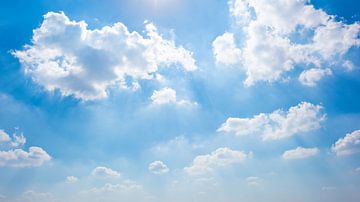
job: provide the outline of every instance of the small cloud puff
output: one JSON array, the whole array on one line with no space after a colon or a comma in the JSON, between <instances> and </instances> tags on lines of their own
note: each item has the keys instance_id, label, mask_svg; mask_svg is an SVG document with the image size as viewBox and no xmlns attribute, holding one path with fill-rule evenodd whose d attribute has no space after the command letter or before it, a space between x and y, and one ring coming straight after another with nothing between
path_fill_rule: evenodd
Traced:
<instances>
[{"instance_id":1,"label":"small cloud puff","mask_svg":"<svg viewBox=\"0 0 360 202\"><path fill-rule=\"evenodd\" d=\"M100 167L96 167L91 173L92 177L93 176L104 178L113 178L120 177L120 173L116 171L115 171L110 168L99 166Z\"/></svg>"},{"instance_id":2,"label":"small cloud puff","mask_svg":"<svg viewBox=\"0 0 360 202\"><path fill-rule=\"evenodd\" d=\"M150 163L148 167L148 170L153 173L157 175L159 175L164 174L169 172L169 168L161 161L155 161L151 163Z\"/></svg>"}]
</instances>

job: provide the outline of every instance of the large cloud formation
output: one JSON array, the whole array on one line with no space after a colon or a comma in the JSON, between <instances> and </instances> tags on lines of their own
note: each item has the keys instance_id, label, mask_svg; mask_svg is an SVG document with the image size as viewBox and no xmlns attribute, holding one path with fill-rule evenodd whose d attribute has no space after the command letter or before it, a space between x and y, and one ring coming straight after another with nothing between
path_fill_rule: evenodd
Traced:
<instances>
[{"instance_id":1,"label":"large cloud formation","mask_svg":"<svg viewBox=\"0 0 360 202\"><path fill-rule=\"evenodd\" d=\"M230 14L234 21L235 27L241 30L236 36L243 39L239 47L236 45L231 33L226 32L225 34L216 38L213 44L214 55L217 62L229 65L238 65L243 67L247 77L244 83L247 87L259 81L271 82L285 79L285 73L289 72L299 65L306 70L313 68L312 72L317 73L317 77L308 79L309 72L303 74L299 81L308 86L314 86L321 77L329 75L329 71L328 66L342 66L348 69L351 62L342 59L351 47L360 45L359 35L360 31L360 23L347 24L337 20L335 16L330 15L320 9L317 9L306 0L229 0Z\"/></svg>"},{"instance_id":2,"label":"large cloud formation","mask_svg":"<svg viewBox=\"0 0 360 202\"><path fill-rule=\"evenodd\" d=\"M50 12L45 15L41 26L33 31L32 45L26 45L22 51L13 51L14 56L18 58L23 66L25 74L29 75L34 81L42 86L49 91L59 90L63 96L72 95L78 99L87 100L91 100L104 98L108 96L108 89L114 86L135 89L139 88L138 80L145 79L154 79L156 73L159 67L177 66L181 67L186 71L193 71L197 69L196 65L191 52L180 46L176 46L174 40L166 40L157 32L157 28L151 23L146 23L146 38L136 32L130 32L125 25L119 22L112 25L93 30L87 29L87 24L83 21L78 22L72 21L63 13L58 13Z\"/></svg>"}]
</instances>

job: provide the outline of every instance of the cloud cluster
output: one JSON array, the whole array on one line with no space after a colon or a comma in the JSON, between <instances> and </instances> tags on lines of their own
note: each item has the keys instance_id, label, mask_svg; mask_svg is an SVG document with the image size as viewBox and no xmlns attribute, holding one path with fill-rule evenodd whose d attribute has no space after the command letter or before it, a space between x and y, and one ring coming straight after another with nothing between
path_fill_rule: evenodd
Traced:
<instances>
[{"instance_id":1,"label":"cloud cluster","mask_svg":"<svg viewBox=\"0 0 360 202\"><path fill-rule=\"evenodd\" d=\"M7 143L6 147L11 147L7 150L0 151L0 167L15 167L19 168L28 167L37 167L50 160L51 160L51 156L44 150L42 148L33 146L28 149L28 151L23 150L22 148L26 141L25 137L22 135L18 135L14 134L12 139L4 130L0 130L0 145Z\"/></svg>"},{"instance_id":2,"label":"cloud cluster","mask_svg":"<svg viewBox=\"0 0 360 202\"><path fill-rule=\"evenodd\" d=\"M104 98L108 96L108 89L111 87L120 87L136 89L139 88L138 80L145 79L155 79L155 75L159 67L180 66L186 71L193 71L197 69L191 52L180 46L176 46L174 40L166 40L157 32L157 28L151 23L146 24L146 38L136 32L130 32L125 25L119 22L112 25L92 30L87 28L87 24L83 21L78 22L72 21L63 13L58 13L50 12L45 15L41 26L33 31L32 45L26 45L22 51L14 51L13 55L18 58L24 68L24 72L28 75L37 83L49 91L59 90L63 96L72 95L78 99L87 100L91 100Z\"/></svg>"},{"instance_id":3,"label":"cloud cluster","mask_svg":"<svg viewBox=\"0 0 360 202\"><path fill-rule=\"evenodd\" d=\"M22 135L24 134L17 135L15 132L12 136L12 139L4 130L0 129L0 143L6 143L10 146L14 148L18 148L23 146L26 142L26 138Z\"/></svg>"},{"instance_id":4,"label":"cloud cluster","mask_svg":"<svg viewBox=\"0 0 360 202\"><path fill-rule=\"evenodd\" d=\"M314 105L306 102L304 102L292 107L286 112L280 109L268 114L262 113L251 118L228 118L221 126L217 131L224 133L231 133L237 136L251 135L256 134L261 135L263 140L274 140L281 139L292 136L296 134L303 133L318 129L321 127L321 123L325 120L325 116L322 112L322 106L318 105Z\"/></svg>"},{"instance_id":5,"label":"cloud cluster","mask_svg":"<svg viewBox=\"0 0 360 202\"><path fill-rule=\"evenodd\" d=\"M346 135L344 138L340 138L332 147L332 151L336 153L337 156L342 156L354 154L360 152L360 130L357 130L347 134Z\"/></svg>"},{"instance_id":6,"label":"cloud cluster","mask_svg":"<svg viewBox=\"0 0 360 202\"><path fill-rule=\"evenodd\" d=\"M234 19L235 26L241 30L239 36L245 36L241 46L238 47L231 38L232 33L226 33L216 38L213 44L214 55L217 61L226 64L238 64L243 67L247 77L243 84L249 86L259 81L264 81L271 82L284 79L284 74L292 70L297 66L302 66L305 71L299 79L304 84L310 86L314 86L321 77L330 74L328 69L323 68L324 65L342 65L348 69L347 66L339 62L344 55L352 47L360 45L360 41L358 36L360 32L360 23L346 24L337 20L335 16L329 15L320 9L317 9L306 0L229 0L230 16ZM307 72L309 67L317 67L313 71ZM223 51L219 55L219 50ZM312 76L315 72L316 76Z\"/></svg>"},{"instance_id":7,"label":"cloud cluster","mask_svg":"<svg viewBox=\"0 0 360 202\"><path fill-rule=\"evenodd\" d=\"M318 154L319 153L319 149L317 148L309 148L297 147L296 149L285 151L282 156L282 158L286 160L297 159L302 159L310 157Z\"/></svg>"},{"instance_id":8,"label":"cloud cluster","mask_svg":"<svg viewBox=\"0 0 360 202\"><path fill-rule=\"evenodd\" d=\"M191 165L189 167L185 167L184 170L187 174L192 175L201 175L205 174L210 173L218 168L230 166L230 165L244 161L248 156L249 155L241 151L236 151L226 147L222 147L214 151L209 154L196 156L193 161Z\"/></svg>"}]
</instances>

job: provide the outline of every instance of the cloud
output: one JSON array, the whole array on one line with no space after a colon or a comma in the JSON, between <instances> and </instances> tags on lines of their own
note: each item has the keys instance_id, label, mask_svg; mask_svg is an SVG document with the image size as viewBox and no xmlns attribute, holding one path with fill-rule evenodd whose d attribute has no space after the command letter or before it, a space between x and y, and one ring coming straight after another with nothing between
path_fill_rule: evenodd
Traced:
<instances>
[{"instance_id":1,"label":"cloud","mask_svg":"<svg viewBox=\"0 0 360 202\"><path fill-rule=\"evenodd\" d=\"M120 175L120 173L109 168L105 167L96 167L92 172L91 174L94 176L98 177L107 178L119 177Z\"/></svg>"},{"instance_id":2,"label":"cloud","mask_svg":"<svg viewBox=\"0 0 360 202\"><path fill-rule=\"evenodd\" d=\"M171 104L175 104L185 106L195 106L198 104L195 102L193 103L187 100L177 100L177 94L175 90L171 88L166 87L160 90L155 90L150 98L151 99L153 104L158 105Z\"/></svg>"},{"instance_id":3,"label":"cloud","mask_svg":"<svg viewBox=\"0 0 360 202\"><path fill-rule=\"evenodd\" d=\"M48 91L59 90L63 96L67 96L72 95L78 99L87 100L92 100L106 98L110 87L119 87L135 89L139 88L139 80L155 79L155 74L159 67L180 66L186 71L193 71L197 69L191 52L180 46L176 46L174 41L164 39L158 32L156 27L150 23L146 24L145 28L146 38L136 32L130 32L125 25L120 22L94 30L88 29L85 21L72 21L63 13L48 12L45 16L41 26L33 31L32 44L24 46L24 50L13 51L13 55L18 58L24 69L25 74L30 76L35 82L42 86Z\"/></svg>"},{"instance_id":4,"label":"cloud","mask_svg":"<svg viewBox=\"0 0 360 202\"><path fill-rule=\"evenodd\" d=\"M43 165L44 162L51 160L51 158L48 153L41 148L39 147L30 147L28 152L21 149L18 149L6 151L0 151L0 166L13 167L37 167Z\"/></svg>"},{"instance_id":5,"label":"cloud","mask_svg":"<svg viewBox=\"0 0 360 202\"><path fill-rule=\"evenodd\" d=\"M15 167L19 168L30 167L37 167L42 165L47 161L51 160L51 157L46 151L39 147L31 146L28 151L21 149L24 145L26 141L25 137L22 134L18 136L14 133L12 139L4 130L0 130L0 134L1 142L6 142L10 148L9 150L4 150L0 151L0 167Z\"/></svg>"},{"instance_id":6,"label":"cloud","mask_svg":"<svg viewBox=\"0 0 360 202\"><path fill-rule=\"evenodd\" d=\"M66 183L71 184L76 183L78 180L78 178L74 176L67 176L66 179Z\"/></svg>"},{"instance_id":7,"label":"cloud","mask_svg":"<svg viewBox=\"0 0 360 202\"><path fill-rule=\"evenodd\" d=\"M127 180L120 184L112 184L108 183L104 186L100 188L94 188L88 191L88 192L97 193L117 192L125 192L133 190L142 190L142 186L133 181Z\"/></svg>"},{"instance_id":8,"label":"cloud","mask_svg":"<svg viewBox=\"0 0 360 202\"><path fill-rule=\"evenodd\" d=\"M58 201L52 193L43 193L37 192L30 190L22 193L20 202L21 201L28 202L53 202Z\"/></svg>"},{"instance_id":9,"label":"cloud","mask_svg":"<svg viewBox=\"0 0 360 202\"><path fill-rule=\"evenodd\" d=\"M355 169L355 172L359 172L360 174L360 167L359 167Z\"/></svg>"},{"instance_id":10,"label":"cloud","mask_svg":"<svg viewBox=\"0 0 360 202\"><path fill-rule=\"evenodd\" d=\"M10 137L4 130L0 129L0 142L7 142L11 140Z\"/></svg>"},{"instance_id":11,"label":"cloud","mask_svg":"<svg viewBox=\"0 0 360 202\"><path fill-rule=\"evenodd\" d=\"M323 107L319 105L315 105L306 102L302 102L296 106L291 107L286 113L281 108L273 112L268 114L262 113L251 118L228 118L225 123L223 123L217 131L218 132L235 134L237 136L241 136L257 134L261 135L263 140L274 140L281 139L292 136L296 134L308 132L321 128L321 124L325 119L325 115L321 111Z\"/></svg>"},{"instance_id":12,"label":"cloud","mask_svg":"<svg viewBox=\"0 0 360 202\"><path fill-rule=\"evenodd\" d=\"M164 88L158 91L156 90L152 93L151 99L154 104L162 105L160 104L176 103L176 91L170 88Z\"/></svg>"},{"instance_id":13,"label":"cloud","mask_svg":"<svg viewBox=\"0 0 360 202\"><path fill-rule=\"evenodd\" d=\"M246 181L249 186L255 186L259 185L260 181L260 178L258 177L250 176L252 177L248 177L247 176Z\"/></svg>"},{"instance_id":14,"label":"cloud","mask_svg":"<svg viewBox=\"0 0 360 202\"><path fill-rule=\"evenodd\" d=\"M337 156L342 156L354 154L360 152L360 130L356 130L351 133L347 134L346 135L344 138L340 138L332 147L332 151L336 153Z\"/></svg>"},{"instance_id":15,"label":"cloud","mask_svg":"<svg viewBox=\"0 0 360 202\"><path fill-rule=\"evenodd\" d=\"M222 63L228 65L236 64L240 62L241 60L241 51L240 49L236 47L235 41L234 34L230 33L227 32L222 35L217 37L213 42L212 44L213 48L213 53L217 63Z\"/></svg>"},{"instance_id":16,"label":"cloud","mask_svg":"<svg viewBox=\"0 0 360 202\"><path fill-rule=\"evenodd\" d=\"M144 201L144 199L143 186L133 181L129 180L126 180L122 182L117 184L106 183L104 186L100 187L95 187L88 190L81 191L80 193L80 197L82 200L77 199L74 201L115 201Z\"/></svg>"},{"instance_id":17,"label":"cloud","mask_svg":"<svg viewBox=\"0 0 360 202\"><path fill-rule=\"evenodd\" d=\"M230 166L230 165L242 162L246 159L248 155L242 151L238 151L232 150L226 147L222 147L224 148L219 148L209 154L196 156L193 161L191 165L189 167L185 167L184 170L187 174L192 175L201 175L209 173L213 171L218 168Z\"/></svg>"},{"instance_id":18,"label":"cloud","mask_svg":"<svg viewBox=\"0 0 360 202\"><path fill-rule=\"evenodd\" d=\"M332 73L331 69L327 68L326 69L312 68L313 69L306 70L301 73L299 77L299 81L304 85L311 87L316 86L317 82L321 80L323 77L332 75Z\"/></svg>"},{"instance_id":19,"label":"cloud","mask_svg":"<svg viewBox=\"0 0 360 202\"><path fill-rule=\"evenodd\" d=\"M24 145L25 145L26 141L26 138L22 135L24 134L18 135L17 136L14 132L13 137L13 141L11 142L11 146L16 148L21 147Z\"/></svg>"},{"instance_id":20,"label":"cloud","mask_svg":"<svg viewBox=\"0 0 360 202\"><path fill-rule=\"evenodd\" d=\"M297 159L302 159L317 155L320 152L318 148L309 148L297 147L296 149L285 151L282 156L282 158L286 160Z\"/></svg>"},{"instance_id":21,"label":"cloud","mask_svg":"<svg viewBox=\"0 0 360 202\"><path fill-rule=\"evenodd\" d=\"M155 161L151 163L150 162L148 169L151 172L158 175L164 174L169 172L169 168L161 161Z\"/></svg>"},{"instance_id":22,"label":"cloud","mask_svg":"<svg viewBox=\"0 0 360 202\"><path fill-rule=\"evenodd\" d=\"M2 129L0 129L0 143L2 142L8 144L8 146L12 147L13 148L17 148L22 147L26 142L26 138L22 135L24 134L17 135L15 132L12 136L12 138Z\"/></svg>"},{"instance_id":23,"label":"cloud","mask_svg":"<svg viewBox=\"0 0 360 202\"><path fill-rule=\"evenodd\" d=\"M101 187L95 187L91 189L80 192L80 198L77 198L73 201L83 201L92 202L105 201L109 202L128 201L149 201L147 200L146 200L142 185L136 183L136 182L131 181L127 181L122 183L116 184L112 184L108 183Z\"/></svg>"},{"instance_id":24,"label":"cloud","mask_svg":"<svg viewBox=\"0 0 360 202\"><path fill-rule=\"evenodd\" d=\"M337 189L336 187L332 186L324 186L320 189L323 191L333 191Z\"/></svg>"},{"instance_id":25,"label":"cloud","mask_svg":"<svg viewBox=\"0 0 360 202\"><path fill-rule=\"evenodd\" d=\"M234 33L235 37L243 38L242 45L238 47L224 48L221 55L233 55L235 49L237 53L241 53L242 60L235 61L245 70L247 78L244 82L245 86L250 86L260 81L271 82L285 79L285 73L289 72L298 66L307 69L312 66L318 69L325 65L332 67L336 65L341 66L343 55L347 53L351 47L359 47L360 41L358 36L360 32L360 24L356 22L352 24L347 24L337 20L335 16L329 15L320 9L317 9L306 0L229 0L230 17L234 19L234 26L241 31ZM214 55L217 62L218 60L218 51L214 49ZM225 35L222 35L215 40L221 39ZM316 85L313 81L310 85ZM230 33L224 33L229 36Z\"/></svg>"}]
</instances>

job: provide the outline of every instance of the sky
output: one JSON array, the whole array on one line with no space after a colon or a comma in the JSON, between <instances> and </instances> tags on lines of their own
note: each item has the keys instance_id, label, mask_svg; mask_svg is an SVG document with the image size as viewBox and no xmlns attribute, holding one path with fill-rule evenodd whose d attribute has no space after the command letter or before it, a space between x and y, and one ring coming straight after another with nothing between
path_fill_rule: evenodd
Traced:
<instances>
[{"instance_id":1,"label":"sky","mask_svg":"<svg viewBox=\"0 0 360 202\"><path fill-rule=\"evenodd\" d=\"M145 202L290 202L337 202L341 201L356 202L360 200L360 71L360 6L353 0L97 0L2 0L0 6L0 202L116 202L120 201Z\"/></svg>"}]
</instances>

